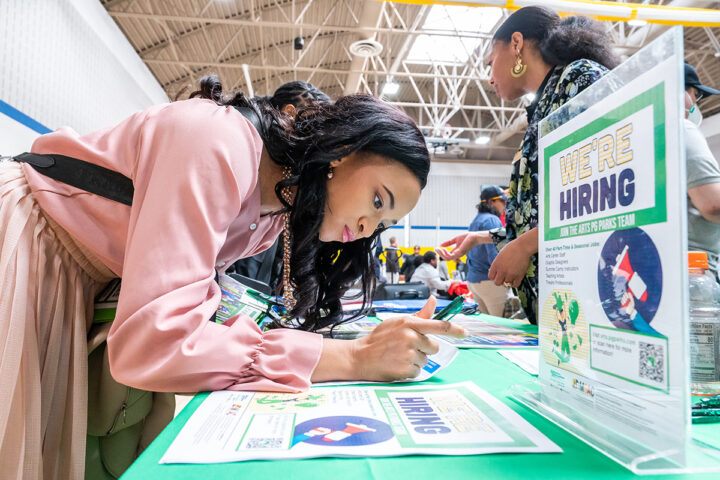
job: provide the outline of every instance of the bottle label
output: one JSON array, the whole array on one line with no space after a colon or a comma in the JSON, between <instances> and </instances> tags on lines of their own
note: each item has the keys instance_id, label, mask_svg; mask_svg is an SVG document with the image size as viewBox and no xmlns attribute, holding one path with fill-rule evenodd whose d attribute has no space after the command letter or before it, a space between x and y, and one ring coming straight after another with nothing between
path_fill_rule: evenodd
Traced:
<instances>
[{"instance_id":1,"label":"bottle label","mask_svg":"<svg viewBox=\"0 0 720 480\"><path fill-rule=\"evenodd\" d=\"M691 369L691 382L720 382L720 323L716 322L702 322L690 321L690 347Z\"/></svg>"}]
</instances>

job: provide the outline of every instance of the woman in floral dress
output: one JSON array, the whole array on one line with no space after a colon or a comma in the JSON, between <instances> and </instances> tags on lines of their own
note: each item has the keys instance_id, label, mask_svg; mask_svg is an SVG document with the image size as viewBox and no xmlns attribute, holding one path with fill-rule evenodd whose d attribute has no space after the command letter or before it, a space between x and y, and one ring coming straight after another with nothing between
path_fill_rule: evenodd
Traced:
<instances>
[{"instance_id":1,"label":"woman in floral dress","mask_svg":"<svg viewBox=\"0 0 720 480\"><path fill-rule=\"evenodd\" d=\"M498 285L513 286L529 322L536 323L537 292L538 210L538 140L537 131L539 122L595 82L619 63L612 50L610 38L603 25L586 17L572 16L563 19L546 7L532 6L519 9L502 24L493 37L493 46L487 62L491 69L490 82L499 97L505 100L515 100L528 93L535 93L534 101L526 108L528 126L518 151L513 160L513 170L510 179L505 228L462 234L442 244L438 251L447 260L459 258L476 245L491 242L497 246L499 253L489 271L489 277Z\"/></svg>"}]
</instances>

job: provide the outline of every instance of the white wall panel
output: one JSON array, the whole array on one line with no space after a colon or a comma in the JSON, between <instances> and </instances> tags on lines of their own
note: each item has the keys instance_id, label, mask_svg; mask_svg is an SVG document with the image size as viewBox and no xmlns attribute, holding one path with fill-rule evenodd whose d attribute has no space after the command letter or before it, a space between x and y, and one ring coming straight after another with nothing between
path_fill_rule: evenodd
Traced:
<instances>
[{"instance_id":1,"label":"white wall panel","mask_svg":"<svg viewBox=\"0 0 720 480\"><path fill-rule=\"evenodd\" d=\"M39 134L26 126L10 117L0 113L0 156L17 154L27 150L34 140Z\"/></svg>"},{"instance_id":2,"label":"white wall panel","mask_svg":"<svg viewBox=\"0 0 720 480\"><path fill-rule=\"evenodd\" d=\"M407 245L403 228L403 221L382 236L383 244L387 246L389 237L395 236L400 246L411 246L415 244L423 246L434 246L465 231L477 212L475 206L479 203L481 187L485 185L508 185L512 165L456 163L449 164L433 163L427 184L417 205L409 215L411 227Z\"/></svg>"},{"instance_id":3,"label":"white wall panel","mask_svg":"<svg viewBox=\"0 0 720 480\"><path fill-rule=\"evenodd\" d=\"M168 101L165 93L102 6L97 0L0 0L0 99L21 112L51 129L68 124L81 134L114 124L131 114L154 104ZM13 154L28 149L30 145L14 137L12 128L2 128L0 132L0 152Z\"/></svg>"}]
</instances>

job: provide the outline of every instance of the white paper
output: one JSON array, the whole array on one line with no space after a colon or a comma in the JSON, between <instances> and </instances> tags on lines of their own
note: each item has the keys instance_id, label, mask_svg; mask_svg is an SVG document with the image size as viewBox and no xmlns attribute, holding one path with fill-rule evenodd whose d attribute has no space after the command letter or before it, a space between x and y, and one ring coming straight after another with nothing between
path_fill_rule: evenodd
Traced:
<instances>
[{"instance_id":1,"label":"white paper","mask_svg":"<svg viewBox=\"0 0 720 480\"><path fill-rule=\"evenodd\" d=\"M376 312L376 317L382 321L394 318L402 317L410 315L412 315L408 313L390 312Z\"/></svg>"},{"instance_id":2,"label":"white paper","mask_svg":"<svg viewBox=\"0 0 720 480\"><path fill-rule=\"evenodd\" d=\"M451 322L454 324L459 325L466 329L470 333L488 333L492 334L511 333L521 334L525 332L516 328L502 326L485 321L476 316L471 316L460 314L451 318Z\"/></svg>"},{"instance_id":3,"label":"white paper","mask_svg":"<svg viewBox=\"0 0 720 480\"><path fill-rule=\"evenodd\" d=\"M462 327L468 332L468 336L464 338L443 337L442 340L459 348L483 348L487 349L508 348L530 348L537 347L538 343L537 335L525 332L521 330L509 327L502 326L487 322L477 317L464 315L457 315L451 319L451 322Z\"/></svg>"},{"instance_id":4,"label":"white paper","mask_svg":"<svg viewBox=\"0 0 720 480\"><path fill-rule=\"evenodd\" d=\"M468 455L509 452L561 452L560 448L502 402L470 382L427 387L339 387L316 389L300 394L257 393L224 391L211 393L193 414L161 459L160 463L215 463L262 459L288 459L326 457L375 457L419 454L440 455Z\"/></svg>"},{"instance_id":5,"label":"white paper","mask_svg":"<svg viewBox=\"0 0 720 480\"><path fill-rule=\"evenodd\" d=\"M539 372L539 350L521 349L515 350L500 350L498 353L530 374L537 376Z\"/></svg>"}]
</instances>

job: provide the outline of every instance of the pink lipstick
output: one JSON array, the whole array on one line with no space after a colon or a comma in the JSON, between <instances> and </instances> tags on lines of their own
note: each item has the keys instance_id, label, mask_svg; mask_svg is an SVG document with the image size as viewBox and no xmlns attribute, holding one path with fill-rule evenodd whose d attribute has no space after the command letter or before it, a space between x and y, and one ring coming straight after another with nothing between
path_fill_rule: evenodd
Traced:
<instances>
[{"instance_id":1,"label":"pink lipstick","mask_svg":"<svg viewBox=\"0 0 720 480\"><path fill-rule=\"evenodd\" d=\"M351 242L355 240L355 235L353 231L346 225L343 230L342 233L342 242L346 243L347 242Z\"/></svg>"}]
</instances>

